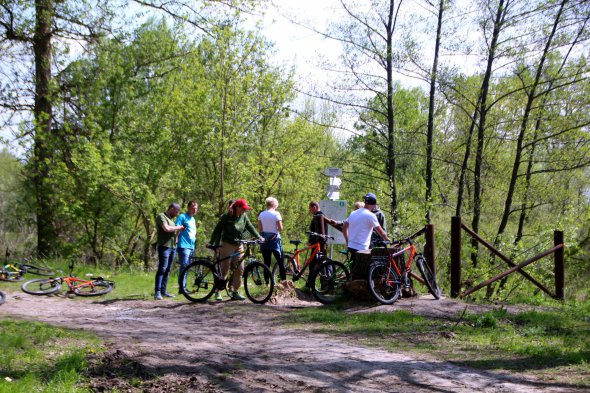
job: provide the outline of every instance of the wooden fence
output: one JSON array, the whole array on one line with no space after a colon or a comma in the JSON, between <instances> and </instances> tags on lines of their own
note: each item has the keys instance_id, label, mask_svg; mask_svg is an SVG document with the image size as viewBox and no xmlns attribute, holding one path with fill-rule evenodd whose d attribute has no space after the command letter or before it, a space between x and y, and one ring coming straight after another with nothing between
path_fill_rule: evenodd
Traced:
<instances>
[{"instance_id":1,"label":"wooden fence","mask_svg":"<svg viewBox=\"0 0 590 393\"><path fill-rule=\"evenodd\" d=\"M452 217L451 228L451 248L450 252L451 260L451 297L465 297L482 288L488 286L497 281L515 272L518 272L550 296L556 299L565 300L565 280L563 231L554 231L554 247L519 264L515 264L511 259L504 255L492 245L483 239L476 233L461 222L461 217ZM462 280L461 277L461 266L462 230L465 230L469 235L487 248L499 258L511 267L511 268L492 278L474 286L461 293ZM554 254L555 293L554 293L529 274L521 269L526 266L550 254Z\"/></svg>"}]
</instances>

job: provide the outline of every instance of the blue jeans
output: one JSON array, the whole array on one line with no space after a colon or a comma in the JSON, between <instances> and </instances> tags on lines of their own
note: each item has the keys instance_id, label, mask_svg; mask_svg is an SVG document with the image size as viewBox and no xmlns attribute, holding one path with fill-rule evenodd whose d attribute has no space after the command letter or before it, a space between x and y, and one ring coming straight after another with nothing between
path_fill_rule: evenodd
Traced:
<instances>
[{"instance_id":1,"label":"blue jeans","mask_svg":"<svg viewBox=\"0 0 590 393\"><path fill-rule=\"evenodd\" d=\"M190 258L193 256L194 250L189 248L177 248L179 268L178 280L179 290L180 292L184 288L185 284L182 279L183 279L182 273L184 268L190 263Z\"/></svg>"},{"instance_id":2,"label":"blue jeans","mask_svg":"<svg viewBox=\"0 0 590 393\"><path fill-rule=\"evenodd\" d=\"M165 247L158 244L157 251L158 249L158 269L156 273L155 282L155 293L158 294L159 293L163 295L167 293L166 287L167 287L168 276L173 265L174 258L176 253L176 248Z\"/></svg>"}]
</instances>

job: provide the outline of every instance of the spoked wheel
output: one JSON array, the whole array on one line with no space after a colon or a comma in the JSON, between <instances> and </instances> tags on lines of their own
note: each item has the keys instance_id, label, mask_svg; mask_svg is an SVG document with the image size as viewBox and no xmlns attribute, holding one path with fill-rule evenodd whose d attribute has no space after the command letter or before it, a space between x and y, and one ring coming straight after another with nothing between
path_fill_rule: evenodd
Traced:
<instances>
[{"instance_id":1,"label":"spoked wheel","mask_svg":"<svg viewBox=\"0 0 590 393\"><path fill-rule=\"evenodd\" d=\"M294 275L296 274L297 270L295 262L293 255L289 253L284 253L284 262L286 270L286 280L292 280ZM280 282L280 272L279 268L278 263L275 263L272 270L273 277L275 278L275 283Z\"/></svg>"},{"instance_id":2,"label":"spoked wheel","mask_svg":"<svg viewBox=\"0 0 590 393\"><path fill-rule=\"evenodd\" d=\"M400 279L396 271L387 264L381 263L372 264L369 269L369 286L372 294L376 300L383 304L393 304L399 297L401 292Z\"/></svg>"},{"instance_id":3,"label":"spoked wheel","mask_svg":"<svg viewBox=\"0 0 590 393\"><path fill-rule=\"evenodd\" d=\"M93 281L74 288L73 292L77 295L89 297L94 296L98 296L106 294L112 291L114 289L110 283L104 281L100 281L96 280L98 281Z\"/></svg>"},{"instance_id":4,"label":"spoked wheel","mask_svg":"<svg viewBox=\"0 0 590 393\"><path fill-rule=\"evenodd\" d=\"M295 263L293 257L286 254L284 258L285 270L286 274L285 276L285 280L292 280L296 272L295 267ZM283 281L280 276L280 270L278 262L275 262L272 266L272 274L275 281L275 285Z\"/></svg>"},{"instance_id":5,"label":"spoked wheel","mask_svg":"<svg viewBox=\"0 0 590 393\"><path fill-rule=\"evenodd\" d=\"M246 295L252 302L260 304L266 303L271 297L273 293L275 283L269 268L261 262L256 261L247 265L244 271L244 288Z\"/></svg>"},{"instance_id":6,"label":"spoked wheel","mask_svg":"<svg viewBox=\"0 0 590 393\"><path fill-rule=\"evenodd\" d=\"M37 275L44 276L55 276L56 274L52 269L45 267L40 267L35 265L27 264L21 264L20 266L25 272L30 273Z\"/></svg>"},{"instance_id":7,"label":"spoked wheel","mask_svg":"<svg viewBox=\"0 0 590 393\"><path fill-rule=\"evenodd\" d=\"M59 291L61 287L60 281L56 279L48 279L41 278L28 281L22 284L21 289L26 293L34 295L46 295L55 293Z\"/></svg>"},{"instance_id":8,"label":"spoked wheel","mask_svg":"<svg viewBox=\"0 0 590 393\"><path fill-rule=\"evenodd\" d=\"M345 286L350 278L350 274L345 265L337 261L330 260L328 259L319 266L312 274L310 281L313 283L312 292L315 298L323 304L332 304L343 295Z\"/></svg>"},{"instance_id":9,"label":"spoked wheel","mask_svg":"<svg viewBox=\"0 0 590 393\"><path fill-rule=\"evenodd\" d=\"M441 290L436 280L436 278L426 260L421 254L415 257L415 262L417 265L422 277L424 280L428 288L430 293L438 300L441 296Z\"/></svg>"},{"instance_id":10,"label":"spoked wheel","mask_svg":"<svg viewBox=\"0 0 590 393\"><path fill-rule=\"evenodd\" d=\"M214 266L203 260L195 260L184 269L182 281L185 285L181 290L183 295L189 300L193 302L201 302L210 298L215 290L215 273Z\"/></svg>"}]
</instances>

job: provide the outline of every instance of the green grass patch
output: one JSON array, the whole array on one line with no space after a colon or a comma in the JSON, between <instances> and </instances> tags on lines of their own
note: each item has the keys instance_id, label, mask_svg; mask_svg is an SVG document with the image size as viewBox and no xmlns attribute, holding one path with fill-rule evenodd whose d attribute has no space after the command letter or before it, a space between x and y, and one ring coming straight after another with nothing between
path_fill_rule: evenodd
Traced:
<instances>
[{"instance_id":1,"label":"green grass patch","mask_svg":"<svg viewBox=\"0 0 590 393\"><path fill-rule=\"evenodd\" d=\"M100 340L90 333L53 327L43 323L6 320L0 320L0 392L81 392L87 390L77 386L83 380L82 373L87 366L87 354L100 352Z\"/></svg>"},{"instance_id":2,"label":"green grass patch","mask_svg":"<svg viewBox=\"0 0 590 393\"><path fill-rule=\"evenodd\" d=\"M428 319L403 310L390 312L352 313L336 308L314 308L299 310L289 316L288 323L306 327L318 332L336 335L372 346L377 346L393 351L411 351L472 367L487 369L499 369L517 372L531 372L546 380L583 385L590 385L590 305L571 303L549 311L527 311L516 314L509 314L504 310L475 314L456 315L454 320Z\"/></svg>"}]
</instances>

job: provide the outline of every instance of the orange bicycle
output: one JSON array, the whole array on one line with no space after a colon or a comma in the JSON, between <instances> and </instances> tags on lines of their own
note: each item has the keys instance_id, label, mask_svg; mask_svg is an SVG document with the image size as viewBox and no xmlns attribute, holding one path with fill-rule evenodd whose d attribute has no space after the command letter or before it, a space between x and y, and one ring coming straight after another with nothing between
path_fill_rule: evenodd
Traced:
<instances>
[{"instance_id":1,"label":"orange bicycle","mask_svg":"<svg viewBox=\"0 0 590 393\"><path fill-rule=\"evenodd\" d=\"M311 266L308 270L308 266L315 262L315 268L319 267L319 265L327 259L322 251L320 243L311 244L302 249L298 249L299 244L303 242L299 240L291 240L290 243L295 245L295 249L293 253L284 253L286 272L287 276L290 276L292 281L295 282L304 276L311 276ZM279 277L279 267L277 262L271 271L276 282L280 282L276 278ZM311 235L320 237L326 240L334 238L330 236L308 231L307 233ZM301 261L301 254L306 253L307 251L309 255L302 265Z\"/></svg>"},{"instance_id":2,"label":"orange bicycle","mask_svg":"<svg viewBox=\"0 0 590 393\"><path fill-rule=\"evenodd\" d=\"M79 278L72 275L73 269L73 263L69 265L70 271L68 276L44 279L43 278L31 280L24 283L20 288L26 293L36 295L47 295L55 293L61 289L61 285L65 282L68 287L68 292L81 296L97 296L106 294L112 291L114 287L114 282L106 280L100 277L85 279Z\"/></svg>"},{"instance_id":3,"label":"orange bicycle","mask_svg":"<svg viewBox=\"0 0 590 393\"><path fill-rule=\"evenodd\" d=\"M437 282L434 274L423 255L417 252L413 239L423 233L423 229L408 237L393 243L394 248L386 248L387 255L383 257L376 256L371 258L371 263L368 276L370 290L376 300L383 304L392 304L400 297L402 288L409 288L412 286L411 279L411 269L414 262L417 265L425 284L428 288L430 293L438 300L441 296L441 290ZM390 243L382 241L379 244L385 246ZM407 262L405 261L404 254L409 254ZM405 243L409 246L400 249Z\"/></svg>"}]
</instances>

